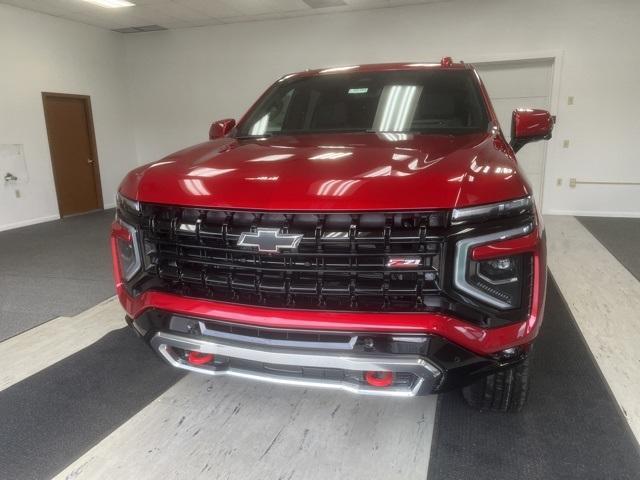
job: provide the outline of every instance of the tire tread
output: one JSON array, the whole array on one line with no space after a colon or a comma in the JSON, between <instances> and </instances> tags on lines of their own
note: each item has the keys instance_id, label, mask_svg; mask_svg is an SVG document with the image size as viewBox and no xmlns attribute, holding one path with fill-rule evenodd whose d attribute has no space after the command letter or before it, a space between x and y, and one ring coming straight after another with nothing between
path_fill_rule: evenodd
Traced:
<instances>
[{"instance_id":1,"label":"tire tread","mask_svg":"<svg viewBox=\"0 0 640 480\"><path fill-rule=\"evenodd\" d=\"M529 357L515 367L503 370L485 377L470 385L463 388L462 393L464 398L469 405L482 411L509 412L520 412L525 405L529 388Z\"/></svg>"}]
</instances>

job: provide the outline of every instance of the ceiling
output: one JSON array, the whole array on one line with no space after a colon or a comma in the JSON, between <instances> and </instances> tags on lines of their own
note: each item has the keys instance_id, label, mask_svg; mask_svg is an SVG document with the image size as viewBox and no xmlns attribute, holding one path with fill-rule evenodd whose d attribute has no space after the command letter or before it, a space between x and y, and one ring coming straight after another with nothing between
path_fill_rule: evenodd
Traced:
<instances>
[{"instance_id":1,"label":"ceiling","mask_svg":"<svg viewBox=\"0 0 640 480\"><path fill-rule=\"evenodd\" d=\"M433 3L446 0L131 0L136 6L115 9L103 8L81 0L0 0L0 2L31 10L112 30L138 26L157 25L170 29L243 22L311 15L325 13L372 9L424 3Z\"/></svg>"}]
</instances>

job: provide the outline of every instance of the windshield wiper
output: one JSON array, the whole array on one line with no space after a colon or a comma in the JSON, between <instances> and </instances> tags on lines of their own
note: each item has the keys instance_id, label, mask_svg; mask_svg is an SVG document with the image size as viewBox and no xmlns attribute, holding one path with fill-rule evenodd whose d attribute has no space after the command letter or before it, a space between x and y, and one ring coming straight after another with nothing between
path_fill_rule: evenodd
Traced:
<instances>
[{"instance_id":1,"label":"windshield wiper","mask_svg":"<svg viewBox=\"0 0 640 480\"><path fill-rule=\"evenodd\" d=\"M243 139L249 139L264 138L278 136L298 135L329 134L352 133L370 133L370 131L366 129L327 129L323 130L288 130L273 132L257 135L246 135L234 137L234 138L242 140Z\"/></svg>"},{"instance_id":2,"label":"windshield wiper","mask_svg":"<svg viewBox=\"0 0 640 480\"><path fill-rule=\"evenodd\" d=\"M245 135L232 137L238 140L254 139L263 138L267 138L272 136L275 134L269 133L264 133L266 134L254 135Z\"/></svg>"}]
</instances>

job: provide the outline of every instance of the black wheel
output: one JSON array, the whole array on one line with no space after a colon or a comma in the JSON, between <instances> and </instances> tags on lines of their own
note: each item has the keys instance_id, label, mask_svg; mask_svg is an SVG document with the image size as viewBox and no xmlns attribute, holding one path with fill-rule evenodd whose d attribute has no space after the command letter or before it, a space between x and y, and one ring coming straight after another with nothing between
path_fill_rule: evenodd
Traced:
<instances>
[{"instance_id":1,"label":"black wheel","mask_svg":"<svg viewBox=\"0 0 640 480\"><path fill-rule=\"evenodd\" d=\"M521 411L526 401L529 387L529 357L515 367L503 370L483 378L468 386L463 388L462 392L463 396L469 405L482 411L511 412L517 412Z\"/></svg>"}]
</instances>

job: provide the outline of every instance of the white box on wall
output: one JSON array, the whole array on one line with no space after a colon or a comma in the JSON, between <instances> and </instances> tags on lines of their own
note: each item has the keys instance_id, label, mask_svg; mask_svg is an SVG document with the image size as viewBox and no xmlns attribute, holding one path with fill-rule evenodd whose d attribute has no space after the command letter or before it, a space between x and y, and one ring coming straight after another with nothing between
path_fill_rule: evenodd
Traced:
<instances>
[{"instance_id":1,"label":"white box on wall","mask_svg":"<svg viewBox=\"0 0 640 480\"><path fill-rule=\"evenodd\" d=\"M29 177L24 152L24 146L21 144L0 144L0 177L2 178L4 185L19 185L28 183Z\"/></svg>"}]
</instances>

